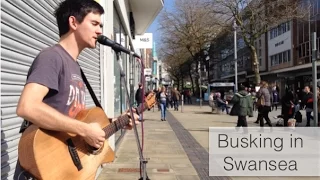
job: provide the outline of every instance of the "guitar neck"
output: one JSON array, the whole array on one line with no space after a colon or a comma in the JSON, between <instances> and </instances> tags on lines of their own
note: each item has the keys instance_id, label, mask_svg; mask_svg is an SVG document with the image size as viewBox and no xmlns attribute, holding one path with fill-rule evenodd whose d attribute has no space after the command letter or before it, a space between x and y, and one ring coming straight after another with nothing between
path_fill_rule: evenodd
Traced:
<instances>
[{"instance_id":1,"label":"guitar neck","mask_svg":"<svg viewBox=\"0 0 320 180\"><path fill-rule=\"evenodd\" d=\"M130 118L126 115L121 115L123 116L119 116L116 121L113 122L104 128L103 129L106 135L106 139L107 139L119 130L123 128L130 123ZM145 110L146 110L148 106L147 105L145 102L144 104L142 104L137 108L138 114L139 114Z\"/></svg>"},{"instance_id":2,"label":"guitar neck","mask_svg":"<svg viewBox=\"0 0 320 180\"><path fill-rule=\"evenodd\" d=\"M116 121L113 122L107 126L103 128L104 132L105 132L106 136L105 135L106 139L107 139L119 130L123 128L128 124L129 124L130 120L128 116L126 115L122 115L124 116L119 116Z\"/></svg>"}]
</instances>

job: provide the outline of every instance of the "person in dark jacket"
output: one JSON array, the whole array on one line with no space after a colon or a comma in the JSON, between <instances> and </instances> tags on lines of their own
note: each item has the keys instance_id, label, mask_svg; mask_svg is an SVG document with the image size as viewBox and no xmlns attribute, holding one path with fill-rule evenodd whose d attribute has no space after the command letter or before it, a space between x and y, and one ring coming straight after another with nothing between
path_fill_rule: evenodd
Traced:
<instances>
[{"instance_id":1,"label":"person in dark jacket","mask_svg":"<svg viewBox=\"0 0 320 180\"><path fill-rule=\"evenodd\" d=\"M138 107L142 102L143 100L142 88L143 88L142 84L139 83L138 87L139 85L139 87L136 92L135 97L135 99Z\"/></svg>"},{"instance_id":2,"label":"person in dark jacket","mask_svg":"<svg viewBox=\"0 0 320 180\"><path fill-rule=\"evenodd\" d=\"M307 127L310 126L310 120L314 118L313 117L311 114L313 110L313 95L311 91L310 92L310 88L309 86L305 86L304 91L305 93L302 103L305 107L306 111L307 123L306 125Z\"/></svg>"},{"instance_id":3,"label":"person in dark jacket","mask_svg":"<svg viewBox=\"0 0 320 180\"><path fill-rule=\"evenodd\" d=\"M292 91L288 90L287 91L285 94L282 98L282 103L281 101L282 107L282 112L281 114L283 115L284 125L286 128L288 125L288 120L293 117L294 113L294 106L295 108L294 101L294 96Z\"/></svg>"},{"instance_id":4,"label":"person in dark jacket","mask_svg":"<svg viewBox=\"0 0 320 180\"><path fill-rule=\"evenodd\" d=\"M239 90L240 90L237 94L236 92L231 101L231 103L233 103L234 104L231 110L230 115L234 116L238 116L238 120L236 128L237 127L247 127L247 121L246 116L252 117L253 115L253 104L251 95L246 91L244 86L240 86Z\"/></svg>"}]
</instances>

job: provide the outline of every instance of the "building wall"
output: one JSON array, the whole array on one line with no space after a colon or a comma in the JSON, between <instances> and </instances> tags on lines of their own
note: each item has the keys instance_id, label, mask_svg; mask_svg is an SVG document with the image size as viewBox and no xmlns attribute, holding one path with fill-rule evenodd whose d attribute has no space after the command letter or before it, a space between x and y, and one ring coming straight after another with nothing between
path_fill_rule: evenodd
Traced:
<instances>
[{"instance_id":1,"label":"building wall","mask_svg":"<svg viewBox=\"0 0 320 180\"><path fill-rule=\"evenodd\" d=\"M285 22L287 23L283 23L278 26L273 28L267 33L268 35L268 61L269 59L268 66L269 70L274 70L289 67L293 65L292 38L292 23L290 22Z\"/></svg>"}]
</instances>

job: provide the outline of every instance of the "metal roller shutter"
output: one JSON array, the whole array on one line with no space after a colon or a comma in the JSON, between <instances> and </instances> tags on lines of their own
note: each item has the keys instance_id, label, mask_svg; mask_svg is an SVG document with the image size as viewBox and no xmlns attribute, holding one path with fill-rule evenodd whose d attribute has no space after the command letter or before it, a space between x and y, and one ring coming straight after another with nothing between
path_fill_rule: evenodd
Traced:
<instances>
[{"instance_id":1,"label":"metal roller shutter","mask_svg":"<svg viewBox=\"0 0 320 180\"><path fill-rule=\"evenodd\" d=\"M54 0L37 0L31 1L29 0L15 1L6 0L1 2L1 49L2 53L1 60L1 145L1 179L13 179L14 171L18 155L18 144L21 134L18 133L22 119L15 114L17 104L26 79L26 75L29 68L36 55L43 49L54 44L58 41L58 30L55 18L53 14L55 8L60 1ZM99 47L95 49L87 49L81 53L79 60L80 64L83 69L100 102L101 100L100 60L100 50ZM87 107L95 106L87 90L86 101Z\"/></svg>"}]
</instances>

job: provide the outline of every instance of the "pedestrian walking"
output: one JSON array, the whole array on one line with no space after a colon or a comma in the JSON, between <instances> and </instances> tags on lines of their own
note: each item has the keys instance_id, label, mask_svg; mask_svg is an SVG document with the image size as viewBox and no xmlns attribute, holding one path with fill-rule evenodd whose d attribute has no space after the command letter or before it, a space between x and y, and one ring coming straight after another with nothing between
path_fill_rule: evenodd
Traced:
<instances>
[{"instance_id":1,"label":"pedestrian walking","mask_svg":"<svg viewBox=\"0 0 320 180\"><path fill-rule=\"evenodd\" d=\"M258 117L257 121L260 122L260 127L263 127L264 125L264 120L262 119L265 119L267 123L271 128L272 126L271 122L268 116L269 112L271 111L271 107L272 97L268 88L268 84L266 81L262 81L261 84L260 88L256 95L258 99L257 101L258 111Z\"/></svg>"},{"instance_id":2,"label":"pedestrian walking","mask_svg":"<svg viewBox=\"0 0 320 180\"><path fill-rule=\"evenodd\" d=\"M232 104L233 102L233 106L231 110L230 115L234 116L238 116L238 119L236 127L247 127L247 117L245 116L253 117L253 104L251 95L246 91L244 86L240 86L239 91L239 92L234 95L231 101Z\"/></svg>"},{"instance_id":3,"label":"pedestrian walking","mask_svg":"<svg viewBox=\"0 0 320 180\"><path fill-rule=\"evenodd\" d=\"M171 95L172 93L172 99L174 107L174 110L178 111L179 107L179 102L181 95L179 91L178 91L176 87L175 87L172 92Z\"/></svg>"},{"instance_id":4,"label":"pedestrian walking","mask_svg":"<svg viewBox=\"0 0 320 180\"><path fill-rule=\"evenodd\" d=\"M159 95L160 100L161 116L161 121L166 121L166 110L167 106L166 108L167 102L166 103L167 99L167 96L166 89L167 88L163 87L162 86L161 91Z\"/></svg>"},{"instance_id":5,"label":"pedestrian walking","mask_svg":"<svg viewBox=\"0 0 320 180\"><path fill-rule=\"evenodd\" d=\"M307 122L306 126L309 127L310 125L310 120L314 118L313 117L311 114L313 111L313 95L311 91L310 92L310 88L309 86L305 86L304 90L305 94L302 102L305 108L306 112Z\"/></svg>"}]
</instances>

